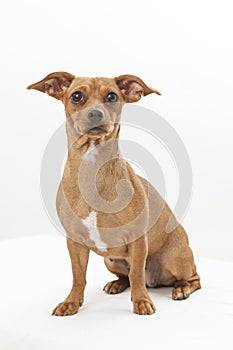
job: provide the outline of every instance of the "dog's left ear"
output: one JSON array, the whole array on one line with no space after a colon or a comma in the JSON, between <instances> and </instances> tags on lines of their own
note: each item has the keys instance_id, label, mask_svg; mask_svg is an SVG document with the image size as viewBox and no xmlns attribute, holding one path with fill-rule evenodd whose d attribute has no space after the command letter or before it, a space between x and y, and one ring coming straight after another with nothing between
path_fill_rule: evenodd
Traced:
<instances>
[{"instance_id":1,"label":"dog's left ear","mask_svg":"<svg viewBox=\"0 0 233 350\"><path fill-rule=\"evenodd\" d=\"M162 94L158 91L152 88L147 86L139 77L131 75L122 75L114 78L126 102L136 102L140 100L141 96L146 96L152 93L157 93L155 94L160 95Z\"/></svg>"},{"instance_id":2,"label":"dog's left ear","mask_svg":"<svg viewBox=\"0 0 233 350\"><path fill-rule=\"evenodd\" d=\"M65 72L55 72L46 76L45 78L38 82L34 84L28 86L27 89L33 89L46 93L51 96L57 99L61 100L63 96L65 91L70 85L75 76L69 73Z\"/></svg>"}]
</instances>

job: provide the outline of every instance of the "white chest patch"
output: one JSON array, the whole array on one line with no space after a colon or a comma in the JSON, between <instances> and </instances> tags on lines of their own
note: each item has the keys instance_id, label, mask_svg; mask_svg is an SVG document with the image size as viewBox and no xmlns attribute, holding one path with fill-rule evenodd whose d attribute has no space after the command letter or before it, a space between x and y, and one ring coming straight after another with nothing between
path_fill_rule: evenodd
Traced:
<instances>
[{"instance_id":1,"label":"white chest patch","mask_svg":"<svg viewBox=\"0 0 233 350\"><path fill-rule=\"evenodd\" d=\"M90 237L91 240L94 241L95 245L97 249L103 252L106 251L107 245L107 244L102 241L100 237L99 231L97 227L97 214L95 211L91 211L89 215L84 219L82 221L83 224L88 230Z\"/></svg>"},{"instance_id":2,"label":"white chest patch","mask_svg":"<svg viewBox=\"0 0 233 350\"><path fill-rule=\"evenodd\" d=\"M96 157L98 154L98 148L94 146L94 141L91 141L88 149L86 153L85 154L85 160L87 160L91 162L95 162Z\"/></svg>"}]
</instances>

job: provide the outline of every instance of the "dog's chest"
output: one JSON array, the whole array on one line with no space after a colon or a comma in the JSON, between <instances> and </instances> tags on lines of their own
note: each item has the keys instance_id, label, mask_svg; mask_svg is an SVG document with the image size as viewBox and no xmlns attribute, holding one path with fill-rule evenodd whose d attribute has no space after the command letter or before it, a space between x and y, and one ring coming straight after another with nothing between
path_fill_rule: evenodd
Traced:
<instances>
[{"instance_id":1,"label":"dog's chest","mask_svg":"<svg viewBox=\"0 0 233 350\"><path fill-rule=\"evenodd\" d=\"M127 168L126 162L119 157L109 161L103 149L99 149L90 141L90 145L78 162L67 162L57 203L58 214L65 230L70 238L87 246L94 250L97 249L99 253L104 255L109 253L114 249L114 254L119 255L126 254L125 249L126 245L139 237L144 233L148 218L147 209L143 200L143 194L139 187L134 189ZM123 184L121 193L116 190L119 186Z\"/></svg>"},{"instance_id":2,"label":"dog's chest","mask_svg":"<svg viewBox=\"0 0 233 350\"><path fill-rule=\"evenodd\" d=\"M95 211L91 211L89 215L84 219L82 219L82 223L86 228L88 231L90 240L94 242L95 246L99 251L104 252L107 250L107 244L101 240L100 234L99 230L97 226L97 214Z\"/></svg>"}]
</instances>

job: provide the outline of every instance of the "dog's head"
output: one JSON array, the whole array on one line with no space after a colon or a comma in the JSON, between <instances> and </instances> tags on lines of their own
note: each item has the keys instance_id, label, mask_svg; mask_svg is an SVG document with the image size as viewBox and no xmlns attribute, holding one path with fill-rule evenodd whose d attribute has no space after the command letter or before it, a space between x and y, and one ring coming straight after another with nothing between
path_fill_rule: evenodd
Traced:
<instances>
[{"instance_id":1,"label":"dog's head","mask_svg":"<svg viewBox=\"0 0 233 350\"><path fill-rule=\"evenodd\" d=\"M45 77L43 80L29 86L28 89L35 89L45 93L63 102L65 109L67 118L72 118L76 131L81 135L85 134L92 138L96 138L111 134L119 121L123 104L139 101L141 97L152 93L161 94L156 90L149 87L138 77L131 75L123 75L113 78L81 78L65 72L54 72Z\"/></svg>"}]
</instances>

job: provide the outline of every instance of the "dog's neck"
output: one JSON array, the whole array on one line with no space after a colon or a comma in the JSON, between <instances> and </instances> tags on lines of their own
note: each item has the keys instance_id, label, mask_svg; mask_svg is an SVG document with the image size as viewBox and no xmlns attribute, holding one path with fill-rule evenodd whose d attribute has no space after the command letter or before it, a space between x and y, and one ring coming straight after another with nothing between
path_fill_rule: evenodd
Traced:
<instances>
[{"instance_id":1,"label":"dog's neck","mask_svg":"<svg viewBox=\"0 0 233 350\"><path fill-rule=\"evenodd\" d=\"M75 204L75 197L82 196L83 192L89 191L94 199L93 192L96 192L96 199L99 195L104 199L108 201L114 200L117 196L116 185L120 180L128 178L127 162L120 156L118 144L120 125L116 124L112 133L105 136L106 137L92 138L88 137L88 135L80 135L74 140L72 133L72 130L67 130L69 150L68 151L68 158L65 166L63 178L62 180L63 190L71 192Z\"/></svg>"},{"instance_id":2,"label":"dog's neck","mask_svg":"<svg viewBox=\"0 0 233 350\"><path fill-rule=\"evenodd\" d=\"M86 134L79 134L71 127L67 124L68 150L68 161L75 161L79 163L79 160L82 160L83 156L89 154L92 159L94 156L94 154L98 154L106 159L112 159L119 158L120 154L118 144L119 135L120 129L120 125L118 124L115 125L113 131L109 134L97 137L93 136L90 136Z\"/></svg>"}]
</instances>

